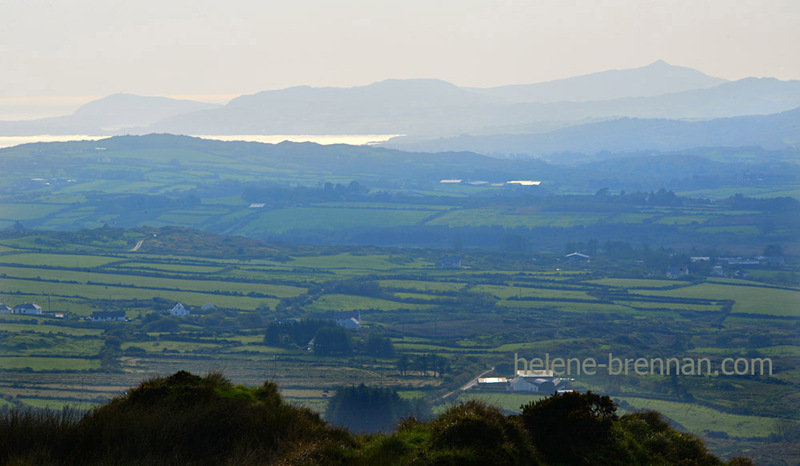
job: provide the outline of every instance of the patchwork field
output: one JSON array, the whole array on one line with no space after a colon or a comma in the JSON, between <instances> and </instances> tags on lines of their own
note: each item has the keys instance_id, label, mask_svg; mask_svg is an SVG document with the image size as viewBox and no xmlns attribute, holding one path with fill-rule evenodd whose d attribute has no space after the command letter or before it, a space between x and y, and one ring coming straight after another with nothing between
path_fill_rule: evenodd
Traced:
<instances>
[{"instance_id":1,"label":"patchwork field","mask_svg":"<svg viewBox=\"0 0 800 466\"><path fill-rule=\"evenodd\" d=\"M147 377L184 369L200 373L221 370L237 383L258 384L266 380L278 381L289 400L323 411L330 392L338 386L365 383L396 388L404 397L422 397L434 404L477 397L512 411L537 397L518 393L460 391L473 377L492 369L495 376L513 377L515 357L602 358L609 353L625 357L709 357L717 364L724 358L774 358L775 376L657 377L639 375L574 377L572 388L604 392L625 403L624 409L657 409L684 428L702 435L766 438L799 413L792 402L800 384L800 348L795 335L800 316L800 288L754 280L697 278L692 281L619 276L604 272L604 265L580 264L580 270L571 270L557 257L539 257L538 263L460 251L462 269L438 268L442 252L423 250L312 248L283 251L281 257L236 258L216 255L134 252L113 238L78 244L47 237L17 235L0 241L0 301L11 306L31 301L43 306L44 315L0 315L0 405L54 408L66 404L85 408L104 401ZM354 354L332 358L316 355L304 345L267 346L264 339L269 323L307 318L328 318L331 311L360 311L362 328L352 332ZM386 336L393 346L393 357L363 354L367 339L374 334ZM92 322L84 319L96 311L124 310L129 322ZM433 354L447 362L440 373L419 363ZM168 316L168 310L180 300L193 315L179 318ZM221 240L208 244L208 252L231 247ZM400 362L405 356L411 364L403 370ZM180 231L158 235L181 235Z\"/></svg>"}]
</instances>

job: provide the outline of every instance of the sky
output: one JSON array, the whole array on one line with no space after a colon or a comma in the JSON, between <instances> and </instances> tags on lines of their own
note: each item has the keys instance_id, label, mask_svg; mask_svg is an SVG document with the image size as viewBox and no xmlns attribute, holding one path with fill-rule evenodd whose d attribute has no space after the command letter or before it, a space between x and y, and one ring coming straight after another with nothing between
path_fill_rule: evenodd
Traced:
<instances>
[{"instance_id":1,"label":"sky","mask_svg":"<svg viewBox=\"0 0 800 466\"><path fill-rule=\"evenodd\" d=\"M660 59L674 65L695 68L710 75L733 80L753 76L800 80L800 27L800 0L408 0L391 2L384 0L224 0L0 0L0 119L28 118L69 113L83 103L115 92L170 96L222 103L239 95L300 85L350 87L393 78L438 78L461 86L480 87L534 83L606 70L641 67Z\"/></svg>"}]
</instances>

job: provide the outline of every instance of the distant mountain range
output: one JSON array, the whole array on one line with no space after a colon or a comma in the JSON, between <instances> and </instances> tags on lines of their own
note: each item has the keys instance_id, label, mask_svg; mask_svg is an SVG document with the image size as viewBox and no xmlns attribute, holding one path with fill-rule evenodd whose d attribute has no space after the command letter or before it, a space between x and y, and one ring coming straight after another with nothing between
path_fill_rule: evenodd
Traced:
<instances>
[{"instance_id":1,"label":"distant mountain range","mask_svg":"<svg viewBox=\"0 0 800 466\"><path fill-rule=\"evenodd\" d=\"M726 80L708 76L699 71L689 68L670 65L660 60L640 68L621 70L614 70L534 84L502 86L488 89L472 89L477 92L488 95L500 97L510 102L577 102L609 100L630 97L647 97L690 90L710 88L726 82Z\"/></svg>"},{"instance_id":2,"label":"distant mountain range","mask_svg":"<svg viewBox=\"0 0 800 466\"><path fill-rule=\"evenodd\" d=\"M387 145L401 149L424 150L467 150L490 154L520 154L539 155L563 152L591 153L606 150L675 150L694 146L755 144L764 147L793 147L796 143L796 113L775 117L776 124L764 123L755 116L777 114L800 107L800 81L749 78L733 82L711 77L698 71L658 61L640 68L608 71L537 84L508 86L483 89L465 88L433 79L388 80L365 86L349 88L296 87L237 97L224 106L174 99L118 94L87 104L68 116L29 121L0 122L0 135L17 136L44 134L82 134L101 135L163 133L204 135L275 134L406 134L406 138L391 140ZM739 120L734 117L747 117L753 120Z\"/></svg>"},{"instance_id":3,"label":"distant mountain range","mask_svg":"<svg viewBox=\"0 0 800 466\"><path fill-rule=\"evenodd\" d=\"M465 135L453 138L403 143L402 139L382 144L387 147L420 152L470 151L497 156L526 155L558 161L560 153L595 154L601 152L621 153L647 151L669 152L702 147L732 147L755 146L770 150L800 148L800 108L776 114L715 119L704 121L692 121L624 118L574 126L539 134L512 134L477 136Z\"/></svg>"},{"instance_id":4,"label":"distant mountain range","mask_svg":"<svg viewBox=\"0 0 800 466\"><path fill-rule=\"evenodd\" d=\"M222 105L193 101L119 93L90 102L82 106L71 115L23 121L0 121L0 136L24 136L48 134L80 134L99 135L125 133L130 128L150 125L158 121L172 116L217 108Z\"/></svg>"}]
</instances>

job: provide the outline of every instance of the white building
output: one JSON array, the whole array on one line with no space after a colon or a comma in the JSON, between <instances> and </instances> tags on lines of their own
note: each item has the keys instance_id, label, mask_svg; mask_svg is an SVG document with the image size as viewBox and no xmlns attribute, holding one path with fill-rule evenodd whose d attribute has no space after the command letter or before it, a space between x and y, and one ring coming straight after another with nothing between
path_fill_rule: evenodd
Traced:
<instances>
[{"instance_id":1,"label":"white building","mask_svg":"<svg viewBox=\"0 0 800 466\"><path fill-rule=\"evenodd\" d=\"M14 314L34 315L42 315L42 307L34 303L24 303L16 306L12 309Z\"/></svg>"},{"instance_id":2,"label":"white building","mask_svg":"<svg viewBox=\"0 0 800 466\"><path fill-rule=\"evenodd\" d=\"M353 330L361 328L361 318L360 311L354 311L352 312L334 312L334 319L337 325L344 328Z\"/></svg>"},{"instance_id":3,"label":"white building","mask_svg":"<svg viewBox=\"0 0 800 466\"><path fill-rule=\"evenodd\" d=\"M189 316L189 312L180 302L176 302L178 303L170 310L170 314L174 316Z\"/></svg>"}]
</instances>

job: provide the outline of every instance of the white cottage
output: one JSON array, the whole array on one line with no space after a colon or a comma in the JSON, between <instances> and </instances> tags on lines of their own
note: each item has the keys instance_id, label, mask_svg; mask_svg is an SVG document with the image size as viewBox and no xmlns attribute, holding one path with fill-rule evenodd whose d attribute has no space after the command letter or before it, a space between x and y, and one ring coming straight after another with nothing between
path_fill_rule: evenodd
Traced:
<instances>
[{"instance_id":1,"label":"white cottage","mask_svg":"<svg viewBox=\"0 0 800 466\"><path fill-rule=\"evenodd\" d=\"M180 302L176 302L178 303L170 310L170 314L174 316L189 316L189 312Z\"/></svg>"},{"instance_id":2,"label":"white cottage","mask_svg":"<svg viewBox=\"0 0 800 466\"><path fill-rule=\"evenodd\" d=\"M34 303L24 303L19 305L18 305L13 308L13 314L36 315L42 315L42 307Z\"/></svg>"}]
</instances>

